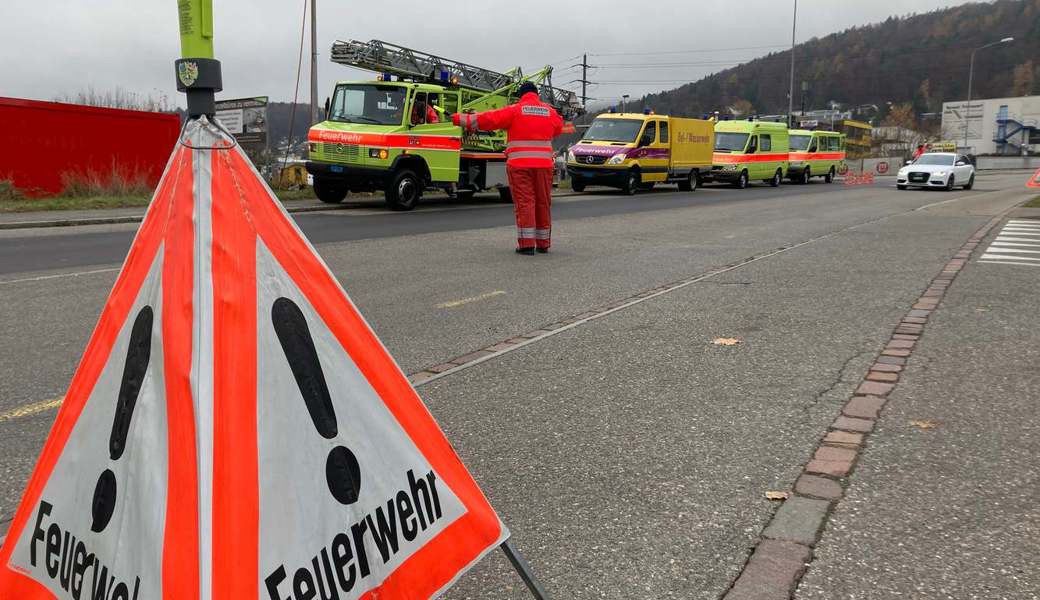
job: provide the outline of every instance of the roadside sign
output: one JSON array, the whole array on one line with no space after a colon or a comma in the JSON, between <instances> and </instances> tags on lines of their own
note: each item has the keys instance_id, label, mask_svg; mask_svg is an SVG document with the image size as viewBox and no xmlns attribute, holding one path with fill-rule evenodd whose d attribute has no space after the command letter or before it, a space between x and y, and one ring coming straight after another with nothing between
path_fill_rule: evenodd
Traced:
<instances>
[{"instance_id":1,"label":"roadside sign","mask_svg":"<svg viewBox=\"0 0 1040 600\"><path fill-rule=\"evenodd\" d=\"M251 149L262 149L267 147L268 141L268 97L262 97L222 100L216 102L216 117L234 136L241 145Z\"/></svg>"},{"instance_id":2,"label":"roadside sign","mask_svg":"<svg viewBox=\"0 0 1040 600\"><path fill-rule=\"evenodd\" d=\"M506 529L413 388L326 266L255 172L244 153L204 119L190 121L164 175L104 309L0 551L0 598L77 600L89 596L113 600L198 599L200 588L212 600L310 598L320 589L325 598L403 600L437 597L474 563L509 537Z\"/></svg>"}]
</instances>

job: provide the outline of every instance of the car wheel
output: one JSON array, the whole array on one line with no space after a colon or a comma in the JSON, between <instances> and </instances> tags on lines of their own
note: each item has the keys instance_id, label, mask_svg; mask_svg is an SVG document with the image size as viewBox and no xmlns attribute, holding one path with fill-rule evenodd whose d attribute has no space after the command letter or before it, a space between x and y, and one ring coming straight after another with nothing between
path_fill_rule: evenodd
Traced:
<instances>
[{"instance_id":1,"label":"car wheel","mask_svg":"<svg viewBox=\"0 0 1040 600\"><path fill-rule=\"evenodd\" d=\"M743 189L747 188L749 183L748 172L745 170L740 173L738 179L734 185L739 189Z\"/></svg>"},{"instance_id":2,"label":"car wheel","mask_svg":"<svg viewBox=\"0 0 1040 600\"><path fill-rule=\"evenodd\" d=\"M773 179L769 180L769 184L773 187L779 187L781 183L782 179L782 171L778 169L774 174Z\"/></svg>"},{"instance_id":3,"label":"car wheel","mask_svg":"<svg viewBox=\"0 0 1040 600\"><path fill-rule=\"evenodd\" d=\"M953 191L955 186L955 178L952 174L948 180L947 184L945 187L945 191Z\"/></svg>"},{"instance_id":4,"label":"car wheel","mask_svg":"<svg viewBox=\"0 0 1040 600\"><path fill-rule=\"evenodd\" d=\"M313 183L313 190L317 198L324 203L335 204L341 203L344 200L348 193L346 186L323 178L319 178L315 177Z\"/></svg>"},{"instance_id":5,"label":"car wheel","mask_svg":"<svg viewBox=\"0 0 1040 600\"><path fill-rule=\"evenodd\" d=\"M810 168L806 167L803 171L799 183L802 184L809 184L811 176Z\"/></svg>"},{"instance_id":6,"label":"car wheel","mask_svg":"<svg viewBox=\"0 0 1040 600\"><path fill-rule=\"evenodd\" d=\"M699 179L697 171L691 171L686 180L679 182L678 187L681 191L689 192L694 191L697 189L699 183Z\"/></svg>"},{"instance_id":7,"label":"car wheel","mask_svg":"<svg viewBox=\"0 0 1040 600\"><path fill-rule=\"evenodd\" d=\"M423 188L421 180L415 172L409 169L402 169L392 178L385 192L385 200L389 208L396 211L410 211L416 207L422 195Z\"/></svg>"},{"instance_id":8,"label":"car wheel","mask_svg":"<svg viewBox=\"0 0 1040 600\"><path fill-rule=\"evenodd\" d=\"M585 191L586 186L585 182L577 179L572 178L571 183L571 189L575 192L581 192Z\"/></svg>"},{"instance_id":9,"label":"car wheel","mask_svg":"<svg viewBox=\"0 0 1040 600\"><path fill-rule=\"evenodd\" d=\"M632 196L636 194L641 184L641 179L638 172L633 170L629 172L628 176L622 189L622 192L626 195Z\"/></svg>"},{"instance_id":10,"label":"car wheel","mask_svg":"<svg viewBox=\"0 0 1040 600\"><path fill-rule=\"evenodd\" d=\"M966 183L963 187L964 190L970 190L973 188L975 176L972 174L969 179L968 183Z\"/></svg>"},{"instance_id":11,"label":"car wheel","mask_svg":"<svg viewBox=\"0 0 1040 600\"><path fill-rule=\"evenodd\" d=\"M835 175L835 170L833 166L832 166L829 171L824 177L825 182L829 184L833 182Z\"/></svg>"}]
</instances>

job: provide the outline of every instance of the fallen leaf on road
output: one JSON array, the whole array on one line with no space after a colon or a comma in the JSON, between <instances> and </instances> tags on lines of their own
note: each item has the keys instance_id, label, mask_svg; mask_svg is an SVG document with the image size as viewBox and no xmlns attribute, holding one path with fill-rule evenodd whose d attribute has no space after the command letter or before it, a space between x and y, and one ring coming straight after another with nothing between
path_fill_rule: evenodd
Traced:
<instances>
[{"instance_id":1,"label":"fallen leaf on road","mask_svg":"<svg viewBox=\"0 0 1040 600\"><path fill-rule=\"evenodd\" d=\"M913 426L923 430L932 429L938 427L938 423L933 421L927 420L911 420L910 423Z\"/></svg>"},{"instance_id":2,"label":"fallen leaf on road","mask_svg":"<svg viewBox=\"0 0 1040 600\"><path fill-rule=\"evenodd\" d=\"M738 338L717 338L712 341L713 345L728 346L734 346L742 343L742 340Z\"/></svg>"},{"instance_id":3,"label":"fallen leaf on road","mask_svg":"<svg viewBox=\"0 0 1040 600\"><path fill-rule=\"evenodd\" d=\"M789 492L783 491L767 491L765 494L766 498L771 501L779 501L786 500L789 496Z\"/></svg>"}]
</instances>

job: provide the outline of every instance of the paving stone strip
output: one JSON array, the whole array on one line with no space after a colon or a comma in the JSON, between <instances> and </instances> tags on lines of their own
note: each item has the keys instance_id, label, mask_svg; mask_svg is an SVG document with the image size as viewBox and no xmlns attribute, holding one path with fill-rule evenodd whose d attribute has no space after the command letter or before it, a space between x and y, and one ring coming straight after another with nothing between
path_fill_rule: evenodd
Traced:
<instances>
[{"instance_id":1,"label":"paving stone strip","mask_svg":"<svg viewBox=\"0 0 1040 600\"><path fill-rule=\"evenodd\" d=\"M793 495L781 504L763 531L747 562L730 589L724 593L723 600L787 600L792 597L813 556L812 552L822 533L831 513L842 498L856 464L891 393L898 384L903 370L933 311L937 310L949 286L984 238L1009 213L1010 209L997 216L972 235L929 285L895 329L858 387L820 441L795 484Z\"/></svg>"}]
</instances>

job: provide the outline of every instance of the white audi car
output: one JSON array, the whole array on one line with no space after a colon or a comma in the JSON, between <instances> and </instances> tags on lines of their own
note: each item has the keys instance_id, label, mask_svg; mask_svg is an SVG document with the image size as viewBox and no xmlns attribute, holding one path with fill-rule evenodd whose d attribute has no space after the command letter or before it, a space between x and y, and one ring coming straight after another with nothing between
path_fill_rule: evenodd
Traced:
<instances>
[{"instance_id":1,"label":"white audi car","mask_svg":"<svg viewBox=\"0 0 1040 600\"><path fill-rule=\"evenodd\" d=\"M900 169L897 175L897 189L904 190L909 187L938 188L952 191L956 186L960 186L967 190L973 187L975 176L975 168L965 156L954 153L941 153L937 152L924 154Z\"/></svg>"}]
</instances>

